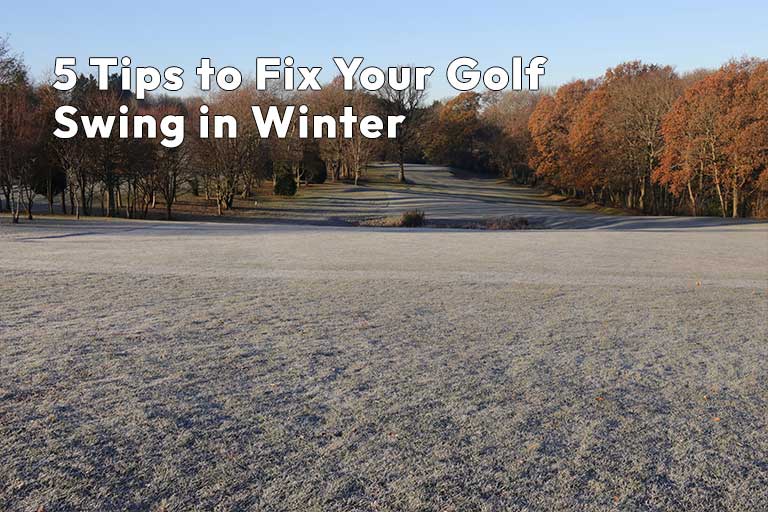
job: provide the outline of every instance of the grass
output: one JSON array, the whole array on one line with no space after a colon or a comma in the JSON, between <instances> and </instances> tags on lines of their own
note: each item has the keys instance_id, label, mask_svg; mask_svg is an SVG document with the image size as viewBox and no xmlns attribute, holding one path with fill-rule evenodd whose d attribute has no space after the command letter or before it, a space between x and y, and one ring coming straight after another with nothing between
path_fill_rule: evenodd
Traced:
<instances>
[{"instance_id":1,"label":"grass","mask_svg":"<svg viewBox=\"0 0 768 512\"><path fill-rule=\"evenodd\" d=\"M91 223L85 228L76 222L0 229L5 251L0 258L0 463L0 511L150 510L420 510L556 510L586 512L609 510L768 510L768 434L768 347L766 343L765 231L752 226L723 230L526 232L522 237L495 232L399 231L199 224Z\"/></svg>"}]
</instances>

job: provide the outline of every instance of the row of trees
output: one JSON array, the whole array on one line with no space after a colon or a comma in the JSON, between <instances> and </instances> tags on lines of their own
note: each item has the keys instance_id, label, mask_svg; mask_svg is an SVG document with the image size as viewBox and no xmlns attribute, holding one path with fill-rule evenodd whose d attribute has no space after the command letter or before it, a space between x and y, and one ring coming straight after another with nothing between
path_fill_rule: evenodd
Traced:
<instances>
[{"instance_id":1,"label":"row of trees","mask_svg":"<svg viewBox=\"0 0 768 512\"><path fill-rule=\"evenodd\" d=\"M465 169L494 174L513 179L521 183L533 183L534 173L528 165L533 143L528 127L528 120L542 96L540 93L528 92L502 93L496 92L481 94L474 92L464 92L444 102L437 102L420 113L421 132L418 141L420 150L427 161L449 165Z\"/></svg>"},{"instance_id":2,"label":"row of trees","mask_svg":"<svg viewBox=\"0 0 768 512\"><path fill-rule=\"evenodd\" d=\"M534 93L464 93L426 109L421 140L423 154L430 161L496 173L526 183L543 184L563 194L611 206L634 209L647 213L736 216L768 216L768 61L755 59L745 59L728 63L717 71L698 71L679 76L671 67L629 62L608 70L603 77L595 80L575 80L556 89Z\"/></svg>"},{"instance_id":3,"label":"row of trees","mask_svg":"<svg viewBox=\"0 0 768 512\"><path fill-rule=\"evenodd\" d=\"M100 91L94 78L81 76L74 90L64 94L47 85L33 85L20 58L0 38L0 207L13 212L16 221L23 210L31 217L35 195L44 195L52 212L55 197L60 197L62 211L80 215L93 214L96 199L107 216L143 217L160 201L169 219L182 186L210 200L220 214L234 206L235 197L249 198L266 179L272 181L276 191L290 193L303 184L345 179L357 183L370 160L397 160L400 180L406 181L404 162L429 161L506 177L522 183L546 186L573 197L653 214L768 216L768 61L751 59L730 62L718 70L678 75L671 67L629 62L610 69L597 80L575 80L551 91L467 93L425 107L423 91L383 89L376 95L360 90L345 91L339 78L317 91L290 93L281 90L259 91L250 85L203 99L157 97L139 101L119 89L116 77L108 91ZM366 139L357 132L353 138L300 139L295 122L284 139L260 139L252 119L251 105L307 104L312 112L339 116L344 106L353 106L357 115L406 115L396 141ZM88 139L81 135L64 141L53 137L53 111L62 104L74 105L82 115L115 114L121 105L129 106L128 115L183 115L187 120L185 142L175 149L162 146L159 138L129 139ZM199 138L200 105L209 105L208 115L230 115L238 121L238 138Z\"/></svg>"},{"instance_id":4,"label":"row of trees","mask_svg":"<svg viewBox=\"0 0 768 512\"><path fill-rule=\"evenodd\" d=\"M190 154L186 147L170 149L161 145L158 136L141 140L121 139L116 135L109 139L87 139L81 132L73 139L61 140L54 137L54 112L62 103L74 106L84 115L117 113L120 105L129 105L129 115L150 115L158 117L172 113L183 114L185 106L181 101L164 98L137 103L130 95L123 95L115 85L108 91L99 91L94 78L80 77L76 87L65 95L46 85L36 87L29 79L21 59L11 53L6 40L0 40L0 165L1 208L12 213L15 222L24 211L32 219L33 201L38 194L47 197L49 211L53 211L56 196L60 197L62 212L77 215L92 214L97 190L101 193L103 211L110 216L123 211L127 217L146 216L147 210L159 198L164 200L169 218L181 182L190 168Z\"/></svg>"},{"instance_id":5,"label":"row of trees","mask_svg":"<svg viewBox=\"0 0 768 512\"><path fill-rule=\"evenodd\" d=\"M416 129L412 122L422 104L423 92L412 88L397 92L386 88L376 96L361 90L345 91L340 77L318 91L290 93L281 90L259 91L247 83L234 92L216 93L206 98L174 98L159 96L140 101L119 88L119 77L111 77L109 90L100 91L95 78L81 75L72 91L62 93L47 85L36 86L30 81L20 57L12 53L6 40L0 40L0 185L5 199L0 207L12 212L16 222L23 210L31 219L34 197L41 194L47 196L50 212L54 210L54 198L60 197L62 211L78 215L92 215L95 210L94 201L101 202L100 211L109 216L143 217L161 201L169 219L182 186L188 187L192 194L203 195L215 205L219 214L234 207L235 197L249 198L265 180L271 180L278 192L293 191L302 184L344 179L358 181L370 160L388 158L400 161L400 179L405 180L404 166ZM366 139L356 130L352 139L338 138L300 139L295 117L285 138L258 138L251 110L252 105L288 105L307 104L313 112L341 116L344 106L352 106L359 117L371 114L408 116L396 141ZM116 130L107 138L86 139L81 130L76 137L65 140L54 138L54 112L60 105L70 105L78 109L78 116L116 115L120 106L127 106L130 127L136 115L150 115L159 120L168 115L180 115L186 118L184 143L173 149L159 144L163 136L121 139ZM237 122L237 138L201 138L199 132L202 103L207 104L209 120L215 115L231 115ZM295 187L280 186L287 176L295 182Z\"/></svg>"},{"instance_id":6,"label":"row of trees","mask_svg":"<svg viewBox=\"0 0 768 512\"><path fill-rule=\"evenodd\" d=\"M652 214L730 215L734 217L766 214L766 196L768 180L768 62L750 59L730 63L715 72L698 72L680 77L671 67L629 62L609 70L598 80L571 82L558 89L556 93L542 98L530 118L529 127L534 146L529 160L542 180L568 194L609 205L640 210Z\"/></svg>"}]
</instances>

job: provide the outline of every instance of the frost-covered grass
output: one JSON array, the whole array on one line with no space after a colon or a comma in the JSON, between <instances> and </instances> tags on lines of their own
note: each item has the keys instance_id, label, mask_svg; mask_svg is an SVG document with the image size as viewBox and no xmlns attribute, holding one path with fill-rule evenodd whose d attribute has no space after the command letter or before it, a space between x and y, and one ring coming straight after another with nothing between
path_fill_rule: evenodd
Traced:
<instances>
[{"instance_id":1,"label":"frost-covered grass","mask_svg":"<svg viewBox=\"0 0 768 512\"><path fill-rule=\"evenodd\" d=\"M521 231L383 230L125 222L43 222L34 226L0 228L0 510L168 510L768 510L768 346L766 342L768 233L762 226L656 231Z\"/></svg>"}]
</instances>

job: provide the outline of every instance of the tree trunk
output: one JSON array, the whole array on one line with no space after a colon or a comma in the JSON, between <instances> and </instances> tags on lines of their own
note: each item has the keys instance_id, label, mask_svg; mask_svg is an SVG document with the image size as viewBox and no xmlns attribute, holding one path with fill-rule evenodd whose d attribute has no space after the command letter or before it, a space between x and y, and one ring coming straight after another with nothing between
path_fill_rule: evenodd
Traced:
<instances>
[{"instance_id":1,"label":"tree trunk","mask_svg":"<svg viewBox=\"0 0 768 512\"><path fill-rule=\"evenodd\" d=\"M5 187L4 186L3 194L4 192L5 200L5 207L7 212L12 212L11 192Z\"/></svg>"},{"instance_id":2,"label":"tree trunk","mask_svg":"<svg viewBox=\"0 0 768 512\"><path fill-rule=\"evenodd\" d=\"M688 181L687 186L688 191L691 204L692 215L695 216L697 215L697 209L696 200L693 194L693 193L690 181Z\"/></svg>"},{"instance_id":3,"label":"tree trunk","mask_svg":"<svg viewBox=\"0 0 768 512\"><path fill-rule=\"evenodd\" d=\"M46 197L48 202L48 206L49 214L54 214L54 196L52 186L52 179L51 172L49 169L47 180L46 187Z\"/></svg>"},{"instance_id":4,"label":"tree trunk","mask_svg":"<svg viewBox=\"0 0 768 512\"><path fill-rule=\"evenodd\" d=\"M111 181L107 186L107 206L106 217L112 217L116 216L116 197L114 185Z\"/></svg>"},{"instance_id":5,"label":"tree trunk","mask_svg":"<svg viewBox=\"0 0 768 512\"><path fill-rule=\"evenodd\" d=\"M715 182L721 209L721 214L724 219L727 215L726 214L726 207L723 196L722 191L719 180L716 173L716 177Z\"/></svg>"},{"instance_id":6,"label":"tree trunk","mask_svg":"<svg viewBox=\"0 0 768 512\"><path fill-rule=\"evenodd\" d=\"M126 184L127 185L125 205L125 210L126 218L130 219L133 218L132 203L133 195L131 192L131 180L129 179Z\"/></svg>"},{"instance_id":7,"label":"tree trunk","mask_svg":"<svg viewBox=\"0 0 768 512\"><path fill-rule=\"evenodd\" d=\"M12 220L14 224L18 224L20 219L20 213L21 193L19 189L19 196L17 199L16 194L11 193L11 201L13 202L12 209Z\"/></svg>"},{"instance_id":8,"label":"tree trunk","mask_svg":"<svg viewBox=\"0 0 768 512\"><path fill-rule=\"evenodd\" d=\"M84 208L83 209L83 214L87 216L88 214L89 216L89 211L87 205L85 188L82 183L80 186L80 190L81 200L78 205L78 220L80 217L80 207Z\"/></svg>"}]
</instances>

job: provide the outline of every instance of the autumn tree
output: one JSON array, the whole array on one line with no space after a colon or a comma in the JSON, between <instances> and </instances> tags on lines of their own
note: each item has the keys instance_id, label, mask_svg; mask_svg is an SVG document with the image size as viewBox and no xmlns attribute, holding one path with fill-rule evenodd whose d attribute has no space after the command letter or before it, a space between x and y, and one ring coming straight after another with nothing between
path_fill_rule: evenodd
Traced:
<instances>
[{"instance_id":1,"label":"autumn tree","mask_svg":"<svg viewBox=\"0 0 768 512\"><path fill-rule=\"evenodd\" d=\"M575 113L581 102L595 86L595 81L577 80L561 86L554 95L542 97L533 111L528 124L531 135L533 146L529 160L530 165L535 171L537 176L547 183L564 191L570 188L574 188L575 176L569 136L572 126Z\"/></svg>"},{"instance_id":2,"label":"autumn tree","mask_svg":"<svg viewBox=\"0 0 768 512\"><path fill-rule=\"evenodd\" d=\"M431 132L431 137L425 149L430 161L466 168L473 168L473 163L476 141L481 128L480 119L480 104L481 96L474 92L464 92L451 99L439 108Z\"/></svg>"},{"instance_id":3,"label":"autumn tree","mask_svg":"<svg viewBox=\"0 0 768 512\"><path fill-rule=\"evenodd\" d=\"M730 64L727 68L733 77L732 87L734 92L733 102L725 117L724 128L728 142L728 171L725 176L731 187L731 214L734 218L748 214L749 209L757 211L759 205L764 204L764 191L758 186L768 171L768 61L747 60Z\"/></svg>"},{"instance_id":4,"label":"autumn tree","mask_svg":"<svg viewBox=\"0 0 768 512\"><path fill-rule=\"evenodd\" d=\"M658 210L657 200L662 191L652 190L651 173L658 164L664 143L661 132L661 121L681 91L679 79L670 67L644 64L635 60L608 70L595 89L587 95L576 110L569 140L575 174L572 185L595 199L599 193L603 201L616 205L650 212Z\"/></svg>"},{"instance_id":5,"label":"autumn tree","mask_svg":"<svg viewBox=\"0 0 768 512\"><path fill-rule=\"evenodd\" d=\"M118 215L118 197L122 175L127 168L126 161L128 140L120 138L117 130L113 130L105 136L100 136L93 138L84 138L77 141L85 146L90 155L89 161L91 177L100 183L106 196L103 213L107 216L112 217ZM117 115L121 105L131 103L131 93L121 90L118 77L114 75L109 78L106 90L102 90L94 77L81 77L80 89L76 91L75 98L81 106L79 110L80 115L92 117L101 116Z\"/></svg>"}]
</instances>

